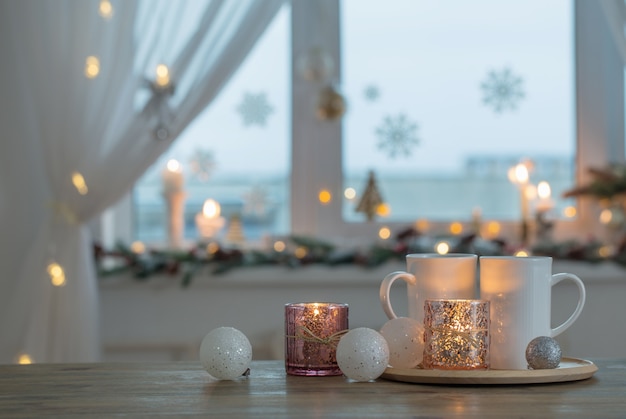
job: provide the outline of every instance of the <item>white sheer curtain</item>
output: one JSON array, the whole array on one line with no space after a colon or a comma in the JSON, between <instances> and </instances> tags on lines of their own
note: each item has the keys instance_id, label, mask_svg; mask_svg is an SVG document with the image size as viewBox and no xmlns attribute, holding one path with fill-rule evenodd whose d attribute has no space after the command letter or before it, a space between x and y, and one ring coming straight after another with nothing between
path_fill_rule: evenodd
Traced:
<instances>
[{"instance_id":1,"label":"white sheer curtain","mask_svg":"<svg viewBox=\"0 0 626 419\"><path fill-rule=\"evenodd\" d=\"M84 224L120 198L171 142L216 95L248 53L280 7L284 0L234 0L190 2L156 1L112 1L113 15L108 19L98 14L100 0L48 0L0 1L0 268L0 363L16 362L21 355L35 362L81 362L99 359L98 299L90 236ZM152 95L144 80L154 78L154 67L159 63L169 65L175 89L171 96ZM155 102L166 100L171 118L167 120L167 140L155 139ZM97 58L98 75L92 78L86 76L88 57Z\"/></svg>"}]
</instances>

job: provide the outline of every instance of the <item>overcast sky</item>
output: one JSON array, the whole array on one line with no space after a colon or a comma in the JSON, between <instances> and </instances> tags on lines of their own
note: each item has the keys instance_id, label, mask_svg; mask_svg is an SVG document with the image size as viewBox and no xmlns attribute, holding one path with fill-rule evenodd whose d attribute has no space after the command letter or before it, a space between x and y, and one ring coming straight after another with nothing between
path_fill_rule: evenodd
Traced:
<instances>
[{"instance_id":1,"label":"overcast sky","mask_svg":"<svg viewBox=\"0 0 626 419\"><path fill-rule=\"evenodd\" d=\"M343 22L343 71L341 87L349 106L344 122L346 141L345 163L349 169L458 172L467 156L481 154L531 156L535 154L572 156L574 148L573 55L572 9L570 0L534 0L514 1L488 0L444 0L435 2L431 0L344 0L342 4ZM271 169L288 173L290 149L290 73L289 10L285 6L251 55L219 97L183 135L164 158L176 157L184 161L189 153L197 147L213 151L220 171L230 171L234 168L265 171ZM380 127L385 116L396 116L402 114L418 126L416 134L419 143L408 158L391 159L377 148L376 128ZM482 103L483 93L480 86L487 78L490 71L500 72L506 68L521 79L520 88L525 96L517 102L517 110L498 113ZM273 110L264 126L245 126L237 108L246 93L266 93ZM381 94L376 101L366 100L363 90L370 85L376 86Z\"/></svg>"}]
</instances>

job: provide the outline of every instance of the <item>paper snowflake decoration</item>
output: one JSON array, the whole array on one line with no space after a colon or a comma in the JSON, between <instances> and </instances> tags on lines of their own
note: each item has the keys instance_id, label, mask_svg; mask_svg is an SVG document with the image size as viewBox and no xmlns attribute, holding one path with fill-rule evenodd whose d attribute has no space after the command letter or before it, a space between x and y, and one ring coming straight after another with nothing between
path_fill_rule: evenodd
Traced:
<instances>
[{"instance_id":1,"label":"paper snowflake decoration","mask_svg":"<svg viewBox=\"0 0 626 419\"><path fill-rule=\"evenodd\" d=\"M483 91L483 104L493 107L494 111L498 113L508 110L515 110L520 100L524 98L523 86L523 82L522 78L517 76L507 67L500 71L493 70L489 72L485 81L480 84Z\"/></svg>"},{"instance_id":2,"label":"paper snowflake decoration","mask_svg":"<svg viewBox=\"0 0 626 419\"><path fill-rule=\"evenodd\" d=\"M368 85L364 90L364 95L366 100L372 102L373 102L377 101L380 96L380 90L377 86L372 84L373 85Z\"/></svg>"},{"instance_id":3,"label":"paper snowflake decoration","mask_svg":"<svg viewBox=\"0 0 626 419\"><path fill-rule=\"evenodd\" d=\"M417 124L411 121L403 113L396 116L387 116L383 119L382 123L375 131L378 138L377 146L381 150L386 151L390 158L395 158L399 156L407 157L411 155L412 150L419 142L416 133L418 128Z\"/></svg>"},{"instance_id":4,"label":"paper snowflake decoration","mask_svg":"<svg viewBox=\"0 0 626 419\"><path fill-rule=\"evenodd\" d=\"M196 149L192 155L189 162L191 171L199 180L203 181L207 181L215 168L215 162L213 154L211 151L200 149Z\"/></svg>"},{"instance_id":5,"label":"paper snowflake decoration","mask_svg":"<svg viewBox=\"0 0 626 419\"><path fill-rule=\"evenodd\" d=\"M264 188L258 186L254 186L251 190L244 194L244 205L243 212L245 215L262 218L266 216L268 212L268 195Z\"/></svg>"},{"instance_id":6,"label":"paper snowflake decoration","mask_svg":"<svg viewBox=\"0 0 626 419\"><path fill-rule=\"evenodd\" d=\"M245 92L242 102L237 106L237 111L242 115L244 126L249 126L254 125L265 126L269 115L275 110L273 108L269 103L265 92L254 94Z\"/></svg>"}]
</instances>

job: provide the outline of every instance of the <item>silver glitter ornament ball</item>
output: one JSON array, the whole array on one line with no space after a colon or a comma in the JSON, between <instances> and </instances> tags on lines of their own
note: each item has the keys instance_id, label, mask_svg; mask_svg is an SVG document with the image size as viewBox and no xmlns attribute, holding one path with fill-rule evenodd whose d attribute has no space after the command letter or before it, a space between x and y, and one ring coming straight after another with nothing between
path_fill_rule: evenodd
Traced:
<instances>
[{"instance_id":1,"label":"silver glitter ornament ball","mask_svg":"<svg viewBox=\"0 0 626 419\"><path fill-rule=\"evenodd\" d=\"M560 364L562 353L561 349L557 341L551 337L541 336L533 339L527 346L525 354L529 367L533 369L554 369Z\"/></svg>"}]
</instances>

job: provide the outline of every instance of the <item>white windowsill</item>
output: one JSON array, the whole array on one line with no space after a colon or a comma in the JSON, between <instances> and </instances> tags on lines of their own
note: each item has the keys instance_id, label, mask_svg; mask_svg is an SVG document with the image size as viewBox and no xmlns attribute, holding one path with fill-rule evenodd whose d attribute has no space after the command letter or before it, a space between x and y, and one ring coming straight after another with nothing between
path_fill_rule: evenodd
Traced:
<instances>
[{"instance_id":1,"label":"white windowsill","mask_svg":"<svg viewBox=\"0 0 626 419\"><path fill-rule=\"evenodd\" d=\"M235 268L227 273L216 275L210 274L210 267L195 274L189 288L224 288L260 285L264 287L292 287L317 285L327 287L369 287L373 284L378 284L390 272L407 269L405 264L400 262L391 262L372 268L361 267L352 265L327 266L315 265L293 268L281 266L267 266ZM606 283L626 281L626 269L612 262L594 263L578 261L558 261L553 261L553 273L566 272L576 274L586 283ZM99 284L100 289L121 289L125 288L134 289L139 288L158 289L180 287L182 275L169 275L161 274L141 280L134 278L129 274L122 274L117 276L102 278Z\"/></svg>"},{"instance_id":2,"label":"white windowsill","mask_svg":"<svg viewBox=\"0 0 626 419\"><path fill-rule=\"evenodd\" d=\"M297 301L336 301L350 304L350 327L364 327L379 328L387 319L381 307L378 292L381 281L388 273L405 268L405 264L398 261L370 269L353 266L330 267L317 265L292 269L284 267L268 266L235 269L223 275L209 276L207 271L198 273L188 288L181 288L181 276L158 275L140 282L128 274L103 279L99 282L103 348L106 359L115 360L153 359L158 360L197 360L197 348L208 331L219 326L230 326L238 328L250 339L257 359L281 359L284 339L282 333L284 322L283 307L285 303ZM586 284L587 300L583 312L575 324L558 338L564 352L571 356L610 357L626 351L626 323L619 321L624 317L626 308L622 303L626 281L626 269L611 263L590 264L585 262L555 261L552 272L569 272L580 276ZM577 297L577 289L571 281L562 281L553 295L552 307L554 324L560 324L570 315ZM407 312L406 287L399 285L392 288L394 309L400 316Z\"/></svg>"}]
</instances>

